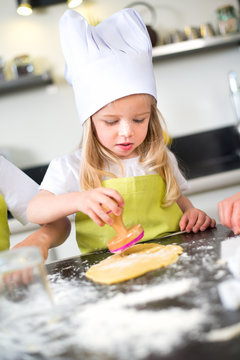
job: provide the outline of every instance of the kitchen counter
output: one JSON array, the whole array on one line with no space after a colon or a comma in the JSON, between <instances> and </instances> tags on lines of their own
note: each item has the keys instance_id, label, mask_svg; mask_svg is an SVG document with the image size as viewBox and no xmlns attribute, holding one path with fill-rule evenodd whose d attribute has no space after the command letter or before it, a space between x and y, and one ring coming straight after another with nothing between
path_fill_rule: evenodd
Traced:
<instances>
[{"instance_id":1,"label":"kitchen counter","mask_svg":"<svg viewBox=\"0 0 240 360\"><path fill-rule=\"evenodd\" d=\"M218 173L212 174L213 175L202 176L192 179L188 180L189 188L188 190L184 192L186 196L199 193L207 192L213 190L230 187L232 186L239 185L239 192L240 190L240 167L239 169L235 169Z\"/></svg>"},{"instance_id":2,"label":"kitchen counter","mask_svg":"<svg viewBox=\"0 0 240 360\"><path fill-rule=\"evenodd\" d=\"M217 285L221 282L232 277L225 265L218 262L221 256L221 242L234 234L219 224L215 229L211 229L197 234L180 234L153 241L166 244L175 243L183 247L184 251L177 263L167 268L153 271L133 280L110 286L93 283L85 277L85 272L89 267L110 255L108 251L101 251L54 262L47 265L47 271L52 284L74 282L74 286L79 289L79 304L83 313L79 319L79 342L71 345L71 351L65 349L64 358L75 360L83 359L106 360L124 359L173 360L240 360L240 334L227 341L209 341L209 335L212 331L230 326L240 322L240 311L228 311L224 309L218 296ZM176 328L174 321L169 334L167 330L167 322L162 320L157 323L158 330L151 334L152 314L157 318L162 314L169 314L169 322L173 321L170 312L173 308L177 311L184 310L186 315L182 324L183 329L191 320L190 314L192 310L199 312L205 318L199 327L193 328L182 335L181 341L174 341L166 353L164 345L176 334ZM182 281L191 283L190 287L181 293L163 296L162 288L172 284L171 291L176 291L178 286ZM125 311L129 311L129 321L124 330L126 336L122 338L123 334L119 331L122 319L117 316L124 306L124 301L127 305ZM139 325L137 321L135 329L131 321L131 311L136 311L136 320L143 315L149 314L149 319ZM151 349L152 340L151 336L160 338ZM146 301L140 301L149 289L150 293ZM106 352L104 351L103 340L108 337ZM116 301L121 296L121 304L117 308ZM167 338L162 345L165 350L161 349L161 339ZM160 286L158 296L153 290ZM101 314L101 319L104 323L100 323L97 315ZM115 347L114 356L110 350ZM139 348L142 356L135 350ZM91 295L90 302L86 293ZM114 312L110 311L113 305ZM73 311L72 316L77 318ZM124 348L124 354L120 351ZM91 310L87 311L89 305ZM86 325L87 330L83 332Z\"/></svg>"}]
</instances>

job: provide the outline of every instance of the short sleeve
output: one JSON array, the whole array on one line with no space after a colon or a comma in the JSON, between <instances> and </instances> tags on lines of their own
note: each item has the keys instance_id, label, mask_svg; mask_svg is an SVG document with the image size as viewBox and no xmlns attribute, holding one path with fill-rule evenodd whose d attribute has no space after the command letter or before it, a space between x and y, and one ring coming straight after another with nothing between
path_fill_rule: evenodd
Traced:
<instances>
[{"instance_id":1,"label":"short sleeve","mask_svg":"<svg viewBox=\"0 0 240 360\"><path fill-rule=\"evenodd\" d=\"M174 154L169 150L168 149L168 154L171 165L173 169L174 175L177 181L180 188L181 192L183 192L189 189L189 185L187 181L181 172L179 168L177 160Z\"/></svg>"},{"instance_id":2,"label":"short sleeve","mask_svg":"<svg viewBox=\"0 0 240 360\"><path fill-rule=\"evenodd\" d=\"M23 224L25 224L28 222L26 216L26 209L29 202L38 192L38 184L34 181L21 170L3 157L4 156L0 156L0 192L4 198L8 209L14 217Z\"/></svg>"},{"instance_id":3,"label":"short sleeve","mask_svg":"<svg viewBox=\"0 0 240 360\"><path fill-rule=\"evenodd\" d=\"M57 195L71 192L80 191L79 178L79 172L80 156L78 151L74 153L61 157L56 158L51 161L41 184L39 188L42 190L45 190Z\"/></svg>"}]
</instances>

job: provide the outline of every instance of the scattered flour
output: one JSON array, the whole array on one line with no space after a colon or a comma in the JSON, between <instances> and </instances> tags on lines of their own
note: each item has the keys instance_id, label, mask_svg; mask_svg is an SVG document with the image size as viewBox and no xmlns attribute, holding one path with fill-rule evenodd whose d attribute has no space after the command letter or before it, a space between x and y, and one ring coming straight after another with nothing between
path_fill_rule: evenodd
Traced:
<instances>
[{"instance_id":1,"label":"scattered flour","mask_svg":"<svg viewBox=\"0 0 240 360\"><path fill-rule=\"evenodd\" d=\"M118 306L128 306L135 305L144 304L155 301L168 298L172 298L183 294L190 290L193 285L198 280L188 279L184 279L177 281L173 281L163 284L153 286L149 286L149 287L140 291L127 294L118 293L112 300L115 305L118 304ZM111 303L111 300L108 301Z\"/></svg>"},{"instance_id":2,"label":"scattered flour","mask_svg":"<svg viewBox=\"0 0 240 360\"><path fill-rule=\"evenodd\" d=\"M186 336L194 329L195 331L205 319L204 315L199 309L185 310L177 308L155 312L156 311L138 311L133 309L120 308L111 303L110 307L107 301L100 304L92 305L78 314L75 320L80 324L85 324L79 327L76 334L79 342L83 347L89 348L98 353L113 355L117 353L119 359L130 359L128 358L140 359L152 353L168 353L186 340Z\"/></svg>"},{"instance_id":3,"label":"scattered flour","mask_svg":"<svg viewBox=\"0 0 240 360\"><path fill-rule=\"evenodd\" d=\"M42 311L40 301L31 304L30 299L27 307L15 304L12 316L5 318L0 316L0 346L1 360L17 360L21 358L25 360L32 360L36 358L36 354L42 359L49 359L59 360L65 358L71 359L67 353L73 350L79 354L90 353L96 360L96 353L111 358L123 360L132 358L141 359L152 353L168 353L185 343L192 333L196 334L207 318L207 312L197 307L189 310L176 307L155 311L148 307L138 310L137 305L150 304L155 301L177 297L185 294L197 283L197 279L183 279L160 284L135 288L132 292L125 294L113 291L110 296L99 297L96 287L88 283L79 284L58 278L51 285L56 306L51 309Z\"/></svg>"}]
</instances>

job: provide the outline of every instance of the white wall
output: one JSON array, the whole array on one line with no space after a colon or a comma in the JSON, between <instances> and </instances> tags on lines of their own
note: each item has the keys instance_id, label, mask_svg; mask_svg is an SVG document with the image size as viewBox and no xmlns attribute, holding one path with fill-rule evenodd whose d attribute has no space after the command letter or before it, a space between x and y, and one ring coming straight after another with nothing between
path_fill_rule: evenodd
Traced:
<instances>
[{"instance_id":1,"label":"white wall","mask_svg":"<svg viewBox=\"0 0 240 360\"><path fill-rule=\"evenodd\" d=\"M78 120L71 88L64 80L64 62L60 47L58 31L58 22L66 7L65 3L37 10L29 17L22 17L16 14L16 0L0 0L0 54L8 64L14 56L26 53L33 57L37 72L41 72L47 69L51 70L56 84L55 88L44 87L0 96L0 150L6 148L10 151L13 163L21 167L47 163L54 157L71 151L78 146L81 132L81 127ZM154 67L157 81L159 107L166 119L170 132L174 136L230 124L234 122L235 118L230 99L227 78L228 71L234 70L240 75L240 58L239 49L235 47L228 49L177 57L173 59L159 61ZM151 0L147 1L156 7L157 15L157 23L153 26L162 34L174 29L183 29L184 25L192 25L197 26L204 22L211 22L216 28L216 8L225 4L225 0ZM107 0L89 1L76 9L86 15L101 19L126 6L131 1L121 0ZM136 8L148 23L151 17L149 11L140 7ZM237 8L237 0L226 2L232 4Z\"/></svg>"}]
</instances>

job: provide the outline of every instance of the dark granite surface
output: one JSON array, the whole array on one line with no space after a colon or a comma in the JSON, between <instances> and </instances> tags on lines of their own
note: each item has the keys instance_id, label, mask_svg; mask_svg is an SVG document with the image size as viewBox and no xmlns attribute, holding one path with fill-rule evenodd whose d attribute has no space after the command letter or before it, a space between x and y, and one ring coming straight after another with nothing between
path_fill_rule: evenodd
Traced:
<instances>
[{"instance_id":1,"label":"dark granite surface","mask_svg":"<svg viewBox=\"0 0 240 360\"><path fill-rule=\"evenodd\" d=\"M232 277L226 267L217 263L217 261L220 257L221 245L221 241L234 234L227 229L219 224L215 229L211 229L197 234L182 234L173 236L160 240L152 241L165 244L172 243L176 243L182 246L184 250L185 256L180 256L178 262L168 268L153 271L135 279L115 285L108 286L93 283L84 276L85 272L91 265L96 263L110 255L109 251L103 251L75 257L55 262L47 265L47 270L49 274L57 274L64 279L75 279L79 285L89 283L89 286L97 293L95 301L97 302L105 297L108 298L111 292L126 294L131 293L133 286L138 285L147 287L153 284L186 278L187 279L194 278L198 279L198 285L194 287L191 291L178 297L156 301L139 308L139 311L149 309L157 312L166 309L173 307L185 309L191 309L205 305L210 309L209 320L203 327L199 338L190 337L185 340L185 344L179 347L166 356L155 352L148 355L143 359L152 360L240 360L240 335L228 341L211 343L204 340L204 336L212 330L222 328L240 322L240 311L228 311L224 309L218 296L217 287L218 283ZM110 357L95 353L90 348L88 354L73 350L69 353L67 359L77 360L81 359L110 360L118 359L118 356Z\"/></svg>"}]
</instances>

